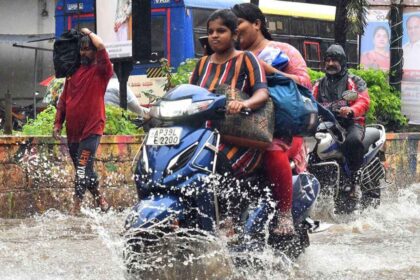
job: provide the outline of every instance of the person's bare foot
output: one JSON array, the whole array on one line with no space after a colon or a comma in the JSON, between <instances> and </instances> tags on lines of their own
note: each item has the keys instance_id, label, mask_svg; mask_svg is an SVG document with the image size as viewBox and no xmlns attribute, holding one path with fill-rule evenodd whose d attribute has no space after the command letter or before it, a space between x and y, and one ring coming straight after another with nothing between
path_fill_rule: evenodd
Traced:
<instances>
[{"instance_id":1,"label":"person's bare foot","mask_svg":"<svg viewBox=\"0 0 420 280\"><path fill-rule=\"evenodd\" d=\"M287 212L279 212L276 228L274 228L273 233L277 235L288 236L286 235L291 235L295 234L294 224L293 223L293 219L291 211Z\"/></svg>"},{"instance_id":2,"label":"person's bare foot","mask_svg":"<svg viewBox=\"0 0 420 280\"><path fill-rule=\"evenodd\" d=\"M106 212L110 209L110 205L109 204L103 196L99 196L96 200L96 206L100 208L102 212Z\"/></svg>"},{"instance_id":3,"label":"person's bare foot","mask_svg":"<svg viewBox=\"0 0 420 280\"><path fill-rule=\"evenodd\" d=\"M81 213L81 208L82 200L76 196L74 196L73 199L73 205L69 213L71 215L75 216L79 216Z\"/></svg>"}]
</instances>

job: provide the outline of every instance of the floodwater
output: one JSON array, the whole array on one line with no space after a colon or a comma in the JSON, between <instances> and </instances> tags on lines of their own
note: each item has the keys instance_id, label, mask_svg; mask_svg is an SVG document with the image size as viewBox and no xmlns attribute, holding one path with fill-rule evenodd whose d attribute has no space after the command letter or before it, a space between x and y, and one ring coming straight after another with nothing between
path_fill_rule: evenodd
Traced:
<instances>
[{"instance_id":1,"label":"floodwater","mask_svg":"<svg viewBox=\"0 0 420 280\"><path fill-rule=\"evenodd\" d=\"M294 262L267 250L247 257L259 261L259 266L249 268L233 269L229 256L221 241L215 241L214 245L207 247L199 261L188 260L188 256L181 261L176 251L165 256L171 263L164 265L164 272L154 277L143 273L135 279L319 279L420 279L420 185L413 185L406 188L393 189L385 192L381 206L353 216L333 216L328 203L322 201L314 215L333 225L328 231L310 235L312 245ZM125 218L128 212L112 212L105 214L99 214L92 210L85 209L83 217L73 217L51 210L43 215L24 219L0 219L0 280L47 279L129 279L123 261L123 253L124 243L121 235Z\"/></svg>"}]
</instances>

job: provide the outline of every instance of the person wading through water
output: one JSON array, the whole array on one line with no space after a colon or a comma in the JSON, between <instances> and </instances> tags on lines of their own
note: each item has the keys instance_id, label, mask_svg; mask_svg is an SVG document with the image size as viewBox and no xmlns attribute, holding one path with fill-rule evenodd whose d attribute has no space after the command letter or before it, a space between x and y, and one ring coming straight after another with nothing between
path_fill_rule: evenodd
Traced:
<instances>
[{"instance_id":1,"label":"person wading through water","mask_svg":"<svg viewBox=\"0 0 420 280\"><path fill-rule=\"evenodd\" d=\"M76 170L74 203L71 213L76 214L80 213L81 204L87 188L94 197L96 205L103 211L109 210L109 205L99 190L99 184L97 176L94 170L94 162L95 156L105 125L105 113L104 96L107 85L113 74L113 69L102 39L87 28L82 28L81 31L83 35L80 40L80 47L81 65L74 74L66 78L65 86L58 103L53 132L53 138L60 139L63 121L66 121L66 130L69 152Z\"/></svg>"}]
</instances>

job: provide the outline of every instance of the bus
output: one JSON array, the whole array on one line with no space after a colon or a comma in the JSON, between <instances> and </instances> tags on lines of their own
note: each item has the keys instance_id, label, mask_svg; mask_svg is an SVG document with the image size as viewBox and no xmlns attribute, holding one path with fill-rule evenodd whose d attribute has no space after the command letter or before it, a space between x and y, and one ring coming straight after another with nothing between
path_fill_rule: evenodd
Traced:
<instances>
[{"instance_id":1,"label":"bus","mask_svg":"<svg viewBox=\"0 0 420 280\"><path fill-rule=\"evenodd\" d=\"M171 67L175 68L188 58L200 57L204 54L198 39L206 34L206 22L209 15L216 9L231 8L233 5L250 1L242 0L151 0L151 26L152 30L151 47L155 60L166 58ZM268 28L272 35L273 39L291 44L301 52L309 67L313 69L322 69L323 54L330 44L334 43L334 29L335 7L333 6L284 1L268 0L259 0L259 6L266 16ZM96 30L95 14L95 0L58 0L55 8L56 28L56 36L60 36L63 32L72 28L80 29L86 27L94 31ZM129 81L129 84L137 96L141 96L144 91L151 90L158 95L163 93L164 78L160 77L162 73L155 64L134 65ZM356 36L349 35L346 52L350 66L358 64L358 41ZM142 99L142 103L147 101Z\"/></svg>"}]
</instances>

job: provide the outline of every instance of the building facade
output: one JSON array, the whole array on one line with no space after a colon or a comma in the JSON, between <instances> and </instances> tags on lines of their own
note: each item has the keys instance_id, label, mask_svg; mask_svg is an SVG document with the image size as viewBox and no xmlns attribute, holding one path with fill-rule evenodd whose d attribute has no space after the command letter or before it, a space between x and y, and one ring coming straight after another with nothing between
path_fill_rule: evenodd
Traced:
<instances>
[{"instance_id":1,"label":"building facade","mask_svg":"<svg viewBox=\"0 0 420 280\"><path fill-rule=\"evenodd\" d=\"M53 73L52 58L52 52L48 51L37 51L37 61L35 62L35 49L13 47L13 41L17 41L19 45L52 49L53 42L25 43L22 35L45 34L50 34L54 33L55 27L54 10L55 4L55 0L0 0L0 98L1 100L8 91L12 96L12 98L29 98L26 100L21 100L15 101L21 104L30 104L35 89L43 95L45 88L37 84ZM35 70L37 79L35 86ZM18 35L8 37L7 35ZM12 37L16 39L9 39Z\"/></svg>"}]
</instances>

